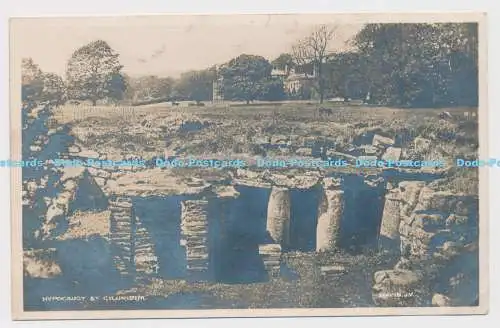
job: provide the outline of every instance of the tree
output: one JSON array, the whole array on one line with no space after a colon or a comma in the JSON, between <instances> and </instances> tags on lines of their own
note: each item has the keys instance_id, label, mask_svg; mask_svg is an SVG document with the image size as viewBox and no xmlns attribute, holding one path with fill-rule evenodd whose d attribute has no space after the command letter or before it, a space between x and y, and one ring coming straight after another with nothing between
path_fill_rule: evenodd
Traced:
<instances>
[{"instance_id":1,"label":"tree","mask_svg":"<svg viewBox=\"0 0 500 328\"><path fill-rule=\"evenodd\" d=\"M180 78L177 82L175 86L176 91L178 96L182 98L192 100L198 103L205 100L212 100L213 84L215 77L215 71L211 69L203 70L191 71L181 74Z\"/></svg>"},{"instance_id":2,"label":"tree","mask_svg":"<svg viewBox=\"0 0 500 328\"><path fill-rule=\"evenodd\" d=\"M109 98L116 99L122 95L125 90L126 86L121 70L123 68L118 59L119 55L104 41L98 40L90 43L76 50L73 54L68 63L67 73L68 91L70 97L75 99L84 100L90 100L95 107L98 100Z\"/></svg>"},{"instance_id":3,"label":"tree","mask_svg":"<svg viewBox=\"0 0 500 328\"><path fill-rule=\"evenodd\" d=\"M21 66L22 82L22 87L21 91L22 95L22 101L26 102L39 100L44 88L44 81L43 74L41 70L37 64L30 58L23 58Z\"/></svg>"},{"instance_id":4,"label":"tree","mask_svg":"<svg viewBox=\"0 0 500 328\"><path fill-rule=\"evenodd\" d=\"M259 100L273 101L277 101L285 99L286 95L285 94L283 82L280 78L276 77L269 77L263 81L262 90L258 97Z\"/></svg>"},{"instance_id":5,"label":"tree","mask_svg":"<svg viewBox=\"0 0 500 328\"><path fill-rule=\"evenodd\" d=\"M365 79L365 75L366 67L364 57L358 53L354 52L341 52L329 57L325 65L325 70L326 87L330 92L329 96L361 99L365 97L368 90L368 86Z\"/></svg>"},{"instance_id":6,"label":"tree","mask_svg":"<svg viewBox=\"0 0 500 328\"><path fill-rule=\"evenodd\" d=\"M368 24L355 36L355 44L367 62L365 76L371 87L371 93L374 100L380 104L400 106L425 107L459 105L477 105L478 78L477 73L477 24L449 23L451 24Z\"/></svg>"},{"instance_id":7,"label":"tree","mask_svg":"<svg viewBox=\"0 0 500 328\"><path fill-rule=\"evenodd\" d=\"M248 103L256 99L262 94L264 86L272 70L272 66L264 57L253 55L243 54L229 61L226 65L222 67L220 73L223 78L224 95L225 99L244 100Z\"/></svg>"},{"instance_id":8,"label":"tree","mask_svg":"<svg viewBox=\"0 0 500 328\"><path fill-rule=\"evenodd\" d=\"M59 75L52 73L45 73L41 76L43 76L43 84L42 99L51 103L57 106L61 105L64 101L66 96L66 89L65 84L63 80Z\"/></svg>"},{"instance_id":9,"label":"tree","mask_svg":"<svg viewBox=\"0 0 500 328\"><path fill-rule=\"evenodd\" d=\"M270 63L277 69L282 70L287 70L286 74L287 73L288 73L290 69L294 68L295 65L294 62L292 55L288 53L282 53L274 60Z\"/></svg>"},{"instance_id":10,"label":"tree","mask_svg":"<svg viewBox=\"0 0 500 328\"><path fill-rule=\"evenodd\" d=\"M327 49L330 42L333 38L337 28L335 26L321 25L315 28L309 36L297 42L292 48L292 56L296 65L301 66L312 64L316 70L314 87L320 96L320 103L323 103L326 83L325 84L324 67L324 63L328 56Z\"/></svg>"}]
</instances>

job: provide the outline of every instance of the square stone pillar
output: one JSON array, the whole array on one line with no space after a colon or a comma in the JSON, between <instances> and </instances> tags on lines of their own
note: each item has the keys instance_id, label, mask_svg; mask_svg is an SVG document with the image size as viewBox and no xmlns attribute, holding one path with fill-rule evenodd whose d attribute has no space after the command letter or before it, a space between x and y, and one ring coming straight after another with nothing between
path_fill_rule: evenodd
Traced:
<instances>
[{"instance_id":1,"label":"square stone pillar","mask_svg":"<svg viewBox=\"0 0 500 328\"><path fill-rule=\"evenodd\" d=\"M181 202L181 225L182 237L181 243L186 247L186 257L188 278L194 280L212 280L209 251L209 239L208 201L204 200L187 200Z\"/></svg>"}]
</instances>

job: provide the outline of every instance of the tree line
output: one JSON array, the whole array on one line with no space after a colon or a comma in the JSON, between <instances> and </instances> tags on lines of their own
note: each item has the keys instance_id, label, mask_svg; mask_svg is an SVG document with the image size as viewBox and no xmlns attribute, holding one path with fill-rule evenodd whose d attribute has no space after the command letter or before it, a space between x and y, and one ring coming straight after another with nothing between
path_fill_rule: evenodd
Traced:
<instances>
[{"instance_id":1,"label":"tree line","mask_svg":"<svg viewBox=\"0 0 500 328\"><path fill-rule=\"evenodd\" d=\"M327 50L337 36L338 26L326 25L317 26L307 37L297 41L288 52L271 61L259 55L243 54L218 67L213 66L203 70L195 70L183 73L179 78L153 76L131 77L124 73L118 54L105 41L99 40L90 43L76 50L68 61L64 78L52 73L45 73L29 58L22 61L22 101L50 101L59 104L69 101L88 101L95 105L101 101L120 103L132 103L188 100L196 102L211 101L213 94L213 82L217 80L224 99L250 102L256 100L317 99L320 103L331 97L359 99L378 105L410 107L461 106L478 106L478 27L476 23L400 24L366 24L350 42L352 50L332 53ZM303 74L307 83L301 83L300 89L290 92L286 86L286 77L272 75L273 68L290 73L292 69Z\"/></svg>"}]
</instances>

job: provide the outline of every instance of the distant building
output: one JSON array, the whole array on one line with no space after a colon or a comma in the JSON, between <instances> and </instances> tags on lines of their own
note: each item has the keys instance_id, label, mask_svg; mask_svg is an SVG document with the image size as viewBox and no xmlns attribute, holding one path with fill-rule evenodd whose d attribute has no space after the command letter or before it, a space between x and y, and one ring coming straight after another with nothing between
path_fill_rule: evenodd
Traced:
<instances>
[{"instance_id":1,"label":"distant building","mask_svg":"<svg viewBox=\"0 0 500 328\"><path fill-rule=\"evenodd\" d=\"M273 68L271 72L271 76L273 77L277 77L284 81L289 74L289 71L287 66L286 65L285 69L282 69L274 67Z\"/></svg>"},{"instance_id":2,"label":"distant building","mask_svg":"<svg viewBox=\"0 0 500 328\"><path fill-rule=\"evenodd\" d=\"M310 88L316 76L315 75L316 73L314 69L311 75L304 72L297 72L292 68L284 79L284 86L285 92L291 95L295 95L296 94L301 93L302 89L306 88Z\"/></svg>"}]
</instances>

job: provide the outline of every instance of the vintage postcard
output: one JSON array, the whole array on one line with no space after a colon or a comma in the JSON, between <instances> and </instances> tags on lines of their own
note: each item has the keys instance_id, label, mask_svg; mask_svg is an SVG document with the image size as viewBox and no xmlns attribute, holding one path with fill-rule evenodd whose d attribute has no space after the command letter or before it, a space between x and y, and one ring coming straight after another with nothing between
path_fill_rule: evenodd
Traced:
<instances>
[{"instance_id":1,"label":"vintage postcard","mask_svg":"<svg viewBox=\"0 0 500 328\"><path fill-rule=\"evenodd\" d=\"M488 312L488 168L500 166L500 160L487 157L486 15L481 13L361 14L145 15L139 16L10 18L11 104L11 157L0 162L12 172L12 279L13 317L17 320L54 319L239 317L484 314Z\"/></svg>"}]
</instances>

